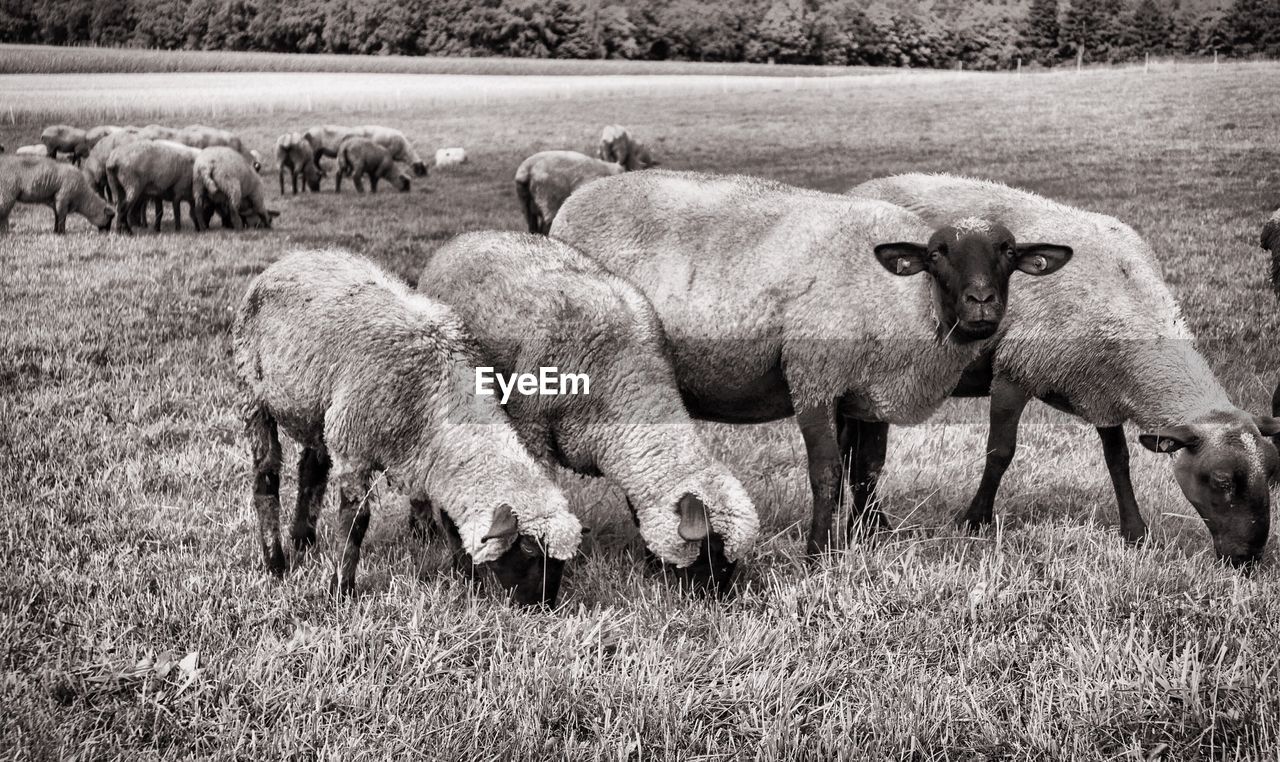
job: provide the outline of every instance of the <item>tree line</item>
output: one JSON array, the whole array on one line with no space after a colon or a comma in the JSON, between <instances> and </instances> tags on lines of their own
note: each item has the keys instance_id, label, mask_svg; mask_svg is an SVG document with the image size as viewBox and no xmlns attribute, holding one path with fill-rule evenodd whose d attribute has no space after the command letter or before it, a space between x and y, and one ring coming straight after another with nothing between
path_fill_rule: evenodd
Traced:
<instances>
[{"instance_id":1,"label":"tree line","mask_svg":"<svg viewBox=\"0 0 1280 762\"><path fill-rule=\"evenodd\" d=\"M601 58L1000 69L1022 62L1049 66L1070 61L1115 63L1166 54L1280 57L1280 0L1223 0L1223 6L1207 6L1181 0L1034 0L1026 1L902 0L639 0L0 0L0 42L64 45L81 44L162 49L215 49L284 52L559 58Z\"/></svg>"}]
</instances>

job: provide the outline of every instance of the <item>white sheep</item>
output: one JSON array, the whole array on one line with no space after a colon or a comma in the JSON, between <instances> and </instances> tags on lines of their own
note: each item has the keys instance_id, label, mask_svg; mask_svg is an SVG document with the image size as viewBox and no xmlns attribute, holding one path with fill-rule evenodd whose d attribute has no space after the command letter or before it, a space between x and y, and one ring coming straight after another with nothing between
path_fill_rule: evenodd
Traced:
<instances>
[{"instance_id":1,"label":"white sheep","mask_svg":"<svg viewBox=\"0 0 1280 762\"><path fill-rule=\"evenodd\" d=\"M0 156L0 236L8 232L8 217L15 203L44 204L55 211L54 233L63 234L66 230L66 216L72 212L82 215L102 231L108 231L114 214L109 205L89 187L80 171L68 164L43 156Z\"/></svg>"},{"instance_id":2,"label":"white sheep","mask_svg":"<svg viewBox=\"0 0 1280 762\"><path fill-rule=\"evenodd\" d=\"M297 251L272 265L254 280L241 303L232 331L236 372L249 389L246 417L255 471L254 500L264 561L278 575L289 567L281 545L278 514L281 456L277 425L303 446L299 477L300 501L291 532L298 550L311 544L326 482L331 475L339 490L339 529L346 547L335 583L340 591L351 592L370 511L367 502L373 475L380 471L425 512L439 512L442 524L475 564L486 565L519 602L554 602L564 562L576 553L582 528L546 469L529 454L494 398L474 396L472 378L479 361L464 325L448 307L417 293L367 260L339 251Z\"/></svg>"},{"instance_id":3,"label":"white sheep","mask_svg":"<svg viewBox=\"0 0 1280 762\"><path fill-rule=\"evenodd\" d=\"M656 171L621 174L590 183L568 198L550 233L598 260L606 269L633 282L653 303L669 341L681 392L693 416L742 424L796 416L806 445L814 507L808 549L816 553L829 545L832 514L843 491L842 455L863 421L922 422L941 404L1001 324L1013 270L1044 276L1063 266L1071 256L1070 248L1048 244L1016 244L1008 231L976 222L932 231L918 216L891 204L801 189L753 178ZM864 529L887 524L878 510L867 511L868 485L854 484L855 511ZM863 458L870 448L859 445L853 459ZM863 463L864 471L878 472L878 464ZM931 277L901 277L924 272Z\"/></svg>"},{"instance_id":4,"label":"white sheep","mask_svg":"<svg viewBox=\"0 0 1280 762\"><path fill-rule=\"evenodd\" d=\"M181 230L181 203L186 202L191 209L192 223L199 231L203 226L192 192L193 167L198 150L177 142L162 140L134 140L115 148L108 157L105 166L107 181L115 200L118 232L129 235L133 234L133 225L145 225L141 213L148 199L154 200L155 217L153 229L158 233L161 226L163 201L171 201L174 218L174 231Z\"/></svg>"},{"instance_id":5,"label":"white sheep","mask_svg":"<svg viewBox=\"0 0 1280 762\"><path fill-rule=\"evenodd\" d=\"M653 159L649 150L643 143L631 137L626 128L616 124L603 127L597 151L597 157L601 160L621 165L628 171L632 171L656 166L660 163Z\"/></svg>"},{"instance_id":6,"label":"white sheep","mask_svg":"<svg viewBox=\"0 0 1280 762\"><path fill-rule=\"evenodd\" d=\"M1147 432L1139 437L1143 445L1156 452L1179 453L1173 471L1185 495L1208 524L1218 555L1238 565L1259 558L1267 540L1269 521L1269 480L1274 479L1280 461L1267 436L1280 432L1280 419L1251 416L1235 407L1200 353L1150 248L1134 230L1112 217L1080 210L1003 184L947 175L907 174L863 183L850 193L897 203L940 225L974 215L1001 222L1020 237L1051 237L1072 246L1077 253L1072 266L1050 282L1025 284L1025 295L1011 306L1003 335L993 347L985 373L970 374L975 387L961 392L981 395L989 382L992 423L982 487L959 520L974 527L990 521L998 483L1014 455L1018 420L1027 401L1035 397L1086 420L1098 429L1118 500L1122 536L1135 543L1147 534L1129 479L1128 454L1122 424L1131 420Z\"/></svg>"},{"instance_id":7,"label":"white sheep","mask_svg":"<svg viewBox=\"0 0 1280 762\"><path fill-rule=\"evenodd\" d=\"M392 128L374 125L351 127L326 125L310 128L303 133L303 138L311 144L314 150L317 164L322 157L337 158L340 145L346 138L357 137L367 138L390 151L393 160L410 164L415 175L422 177L428 175L428 168L403 132Z\"/></svg>"},{"instance_id":8,"label":"white sheep","mask_svg":"<svg viewBox=\"0 0 1280 762\"><path fill-rule=\"evenodd\" d=\"M322 174L315 160L314 150L308 141L303 140L301 133L293 132L279 135L276 145L276 156L281 194L285 194L285 173L287 169L290 173L293 192L295 196L299 191L298 177L301 172L303 179L303 191L309 190L313 192L319 192Z\"/></svg>"},{"instance_id":9,"label":"white sheep","mask_svg":"<svg viewBox=\"0 0 1280 762\"><path fill-rule=\"evenodd\" d=\"M751 499L729 469L709 452L683 405L665 349L662 330L651 305L635 288L562 242L523 233L488 232L462 234L436 251L418 279L418 290L453 307L482 346L485 364L505 373L538 374L542 367L586 376L587 394L513 396L505 406L523 440L535 454L580 473L609 477L623 488L649 550L662 561L677 566L695 587L720 592L727 590L735 565L755 543L759 521Z\"/></svg>"},{"instance_id":10,"label":"white sheep","mask_svg":"<svg viewBox=\"0 0 1280 762\"><path fill-rule=\"evenodd\" d=\"M390 151L368 138L352 137L343 141L339 147L335 188L335 192L339 191L343 177L351 177L358 193L364 193L362 177L368 176L372 193L377 193L378 181L384 179L393 184L402 192L409 192L411 184L409 177L400 171L393 159Z\"/></svg>"},{"instance_id":11,"label":"white sheep","mask_svg":"<svg viewBox=\"0 0 1280 762\"><path fill-rule=\"evenodd\" d=\"M279 213L265 206L265 191L261 178L241 153L228 146L216 146L199 150L193 161L192 192L196 216L206 228L215 210L223 219L223 225L238 230L247 226L270 228L271 222Z\"/></svg>"},{"instance_id":12,"label":"white sheep","mask_svg":"<svg viewBox=\"0 0 1280 762\"><path fill-rule=\"evenodd\" d=\"M450 147L448 148L441 148L436 151L434 161L434 167L439 168L463 164L468 162L468 155L465 148L457 147Z\"/></svg>"},{"instance_id":13,"label":"white sheep","mask_svg":"<svg viewBox=\"0 0 1280 762\"><path fill-rule=\"evenodd\" d=\"M593 180L622 173L625 169L621 164L595 159L575 151L554 150L535 153L522 162L515 175L516 192L530 233L547 234L560 207L575 190Z\"/></svg>"},{"instance_id":14,"label":"white sheep","mask_svg":"<svg viewBox=\"0 0 1280 762\"><path fill-rule=\"evenodd\" d=\"M47 148L42 144L20 145L13 153L13 155L20 156L49 156Z\"/></svg>"},{"instance_id":15,"label":"white sheep","mask_svg":"<svg viewBox=\"0 0 1280 762\"><path fill-rule=\"evenodd\" d=\"M81 169L90 185L96 192L111 201L115 200L111 195L106 175L106 162L112 151L121 146L142 139L137 129L126 128L104 136L96 142L90 150L88 157L82 162Z\"/></svg>"}]
</instances>

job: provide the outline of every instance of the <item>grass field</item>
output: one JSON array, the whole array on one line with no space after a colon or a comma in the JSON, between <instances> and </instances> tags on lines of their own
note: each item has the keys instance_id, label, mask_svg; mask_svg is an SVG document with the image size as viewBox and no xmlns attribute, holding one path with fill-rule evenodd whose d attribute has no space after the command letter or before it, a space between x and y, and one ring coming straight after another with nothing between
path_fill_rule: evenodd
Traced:
<instances>
[{"instance_id":1,"label":"grass field","mask_svg":"<svg viewBox=\"0 0 1280 762\"><path fill-rule=\"evenodd\" d=\"M892 431L883 506L902 530L809 566L801 557L809 499L800 439L792 423L704 430L759 503L764 534L732 602L687 600L649 572L619 496L605 485L564 478L589 534L553 612L516 610L450 574L439 554L408 536L403 502L385 493L375 511L355 602L325 596L326 564L312 564L277 582L260 571L246 443L239 436L227 335L234 306L253 275L294 247L339 245L370 256L410 279L436 245L461 230L520 227L511 178L521 158L545 147L587 148L603 123L620 122L651 142L667 167L746 172L837 192L871 176L906 170L947 170L1001 179L1125 219L1150 240L1211 364L1238 405L1263 412L1280 365L1280 313L1266 287L1257 230L1280 199L1280 77L1275 67L1221 66L1155 72L903 79L901 85L751 93L598 97L543 103L520 99L425 110L240 114L223 121L264 150L280 132L330 120L402 127L424 148L466 146L473 162L416 184L411 194L278 196L271 177L270 205L283 211L273 232L99 236L79 217L57 238L48 209L23 208L0 249L0 509L9 520L0 538L1 746L17 757L559 759L1117 759L1274 758L1280 745L1280 565L1270 559L1249 577L1215 564L1205 528L1177 489L1167 462L1132 443L1135 486L1153 535L1143 549L1126 548L1117 536L1114 500L1093 429L1041 406L1030 411L997 507L1000 526L971 538L948 524L976 487L985 441L985 402L948 403L934 423ZM4 145L34 142L39 125L0 126ZM63 119L77 122L73 96Z\"/></svg>"}]
</instances>

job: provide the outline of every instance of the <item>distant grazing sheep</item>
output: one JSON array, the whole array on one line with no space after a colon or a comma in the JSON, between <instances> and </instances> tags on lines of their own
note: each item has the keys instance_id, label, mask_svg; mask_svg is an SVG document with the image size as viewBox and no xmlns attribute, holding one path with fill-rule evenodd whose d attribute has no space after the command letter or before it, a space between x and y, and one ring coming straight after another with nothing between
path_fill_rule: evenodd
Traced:
<instances>
[{"instance_id":1,"label":"distant grazing sheep","mask_svg":"<svg viewBox=\"0 0 1280 762\"><path fill-rule=\"evenodd\" d=\"M1147 534L1129 479L1129 455L1122 424L1131 420L1143 429L1139 441L1152 452L1177 453L1173 472L1185 495L1208 525L1218 555L1235 565L1251 562L1263 554L1271 515L1268 482L1276 479L1280 458L1266 436L1280 433L1280 420L1249 414L1236 408L1200 353L1149 246L1136 232L1113 217L1077 209L1002 184L948 175L906 174L863 183L850 193L897 203L940 225L973 215L1000 221L1020 237L1048 237L1071 245L1077 252L1073 265L1052 281L1025 283L1025 295L1010 310L1005 331L981 364L967 375L970 388L958 390L970 396L991 394L991 426L986 466L979 491L958 521L973 527L991 522L995 493L1015 451L1018 422L1026 402L1035 398L1085 419L1097 428L1118 501L1122 536L1135 543Z\"/></svg>"},{"instance_id":2,"label":"distant grazing sheep","mask_svg":"<svg viewBox=\"0 0 1280 762\"><path fill-rule=\"evenodd\" d=\"M95 146L103 139L109 135L120 131L137 132L138 128L131 126L102 125L89 129L86 133L86 141L91 149Z\"/></svg>"},{"instance_id":3,"label":"distant grazing sheep","mask_svg":"<svg viewBox=\"0 0 1280 762\"><path fill-rule=\"evenodd\" d=\"M287 169L291 176L292 188L295 195L299 192L298 177L301 172L303 179L303 190L319 191L322 174L315 160L314 150L309 142L303 139L301 133L291 132L279 136L276 145L276 162L279 174L280 192L283 196L285 189L285 173Z\"/></svg>"},{"instance_id":4,"label":"distant grazing sheep","mask_svg":"<svg viewBox=\"0 0 1280 762\"><path fill-rule=\"evenodd\" d=\"M652 171L620 174L588 184L565 201L550 234L595 258L609 271L632 282L653 302L670 346L680 390L693 416L729 422L758 423L795 415L807 449L814 506L808 549L817 553L829 546L832 516L843 493L846 462L868 473L878 473L880 464L867 462L857 435L863 422L920 423L938 408L999 329L1015 270L1034 276L1053 274L1071 258L1070 248L1049 244L1017 244L1006 230L973 219L934 231L916 215L892 204L818 192L747 177ZM868 484L855 482L851 531L888 525L882 513L868 506ZM1015 290L1024 289L1029 279L1020 278Z\"/></svg>"},{"instance_id":5,"label":"distant grazing sheep","mask_svg":"<svg viewBox=\"0 0 1280 762\"><path fill-rule=\"evenodd\" d=\"M161 125L155 124L150 124L138 130L137 135L143 139L154 140L167 140L175 142L182 142L182 130Z\"/></svg>"},{"instance_id":6,"label":"distant grazing sheep","mask_svg":"<svg viewBox=\"0 0 1280 762\"><path fill-rule=\"evenodd\" d=\"M657 166L659 162L653 159L648 148L642 143L632 138L624 127L617 125L609 125L603 128L596 156L602 160L622 165L626 170L631 171Z\"/></svg>"},{"instance_id":7,"label":"distant grazing sheep","mask_svg":"<svg viewBox=\"0 0 1280 762\"><path fill-rule=\"evenodd\" d=\"M199 151L194 161L193 174L193 194L197 216L207 226L213 211L218 211L233 229L242 229L247 225L270 228L272 219L279 213L266 209L265 192L261 178L240 153L227 146L216 146Z\"/></svg>"},{"instance_id":8,"label":"distant grazing sheep","mask_svg":"<svg viewBox=\"0 0 1280 762\"><path fill-rule=\"evenodd\" d=\"M24 145L19 147L14 151L14 155L23 156L49 156L46 146L42 144L33 144L31 145Z\"/></svg>"},{"instance_id":9,"label":"distant grazing sheep","mask_svg":"<svg viewBox=\"0 0 1280 762\"><path fill-rule=\"evenodd\" d=\"M86 139L86 130L67 125L53 125L45 129L41 135L41 142L45 147L49 158L57 158L59 153L69 154L73 163L78 166L81 160L88 155L90 147Z\"/></svg>"},{"instance_id":10,"label":"distant grazing sheep","mask_svg":"<svg viewBox=\"0 0 1280 762\"><path fill-rule=\"evenodd\" d=\"M337 174L334 191L340 191L343 176L350 176L358 192L364 193L362 177L368 175L372 193L376 193L379 180L384 179L394 184L402 192L408 192L410 188L410 179L399 170L387 149L370 139L353 137L343 141L339 149Z\"/></svg>"},{"instance_id":11,"label":"distant grazing sheep","mask_svg":"<svg viewBox=\"0 0 1280 762\"><path fill-rule=\"evenodd\" d=\"M418 290L453 307L479 342L485 364L507 373L538 374L540 368L558 368L560 373L578 373L589 377L589 395L514 395L505 407L524 443L538 456L587 475L600 474L617 482L624 491L649 549L662 561L679 567L695 586L721 592L727 588L735 565L754 544L759 523L752 501L728 468L711 454L684 408L665 349L662 329L650 304L633 286L561 242L521 233L488 232L462 234L436 251L418 279Z\"/></svg>"},{"instance_id":12,"label":"distant grazing sheep","mask_svg":"<svg viewBox=\"0 0 1280 762\"><path fill-rule=\"evenodd\" d=\"M442 148L437 150L435 154L434 165L438 168L452 166L467 163L468 157L466 149L458 147L451 148Z\"/></svg>"},{"instance_id":13,"label":"distant grazing sheep","mask_svg":"<svg viewBox=\"0 0 1280 762\"><path fill-rule=\"evenodd\" d=\"M304 132L303 136L314 148L317 165L322 157L337 158L340 145L346 138L357 137L367 138L387 149L393 160L411 164L414 173L419 176L426 176L428 171L426 166L403 133L392 128L377 126L346 127L331 125L312 127Z\"/></svg>"},{"instance_id":14,"label":"distant grazing sheep","mask_svg":"<svg viewBox=\"0 0 1280 762\"><path fill-rule=\"evenodd\" d=\"M555 150L539 152L527 158L519 167L515 176L516 191L530 233L547 234L561 205L576 189L589 182L626 171L622 165L597 159L572 151Z\"/></svg>"},{"instance_id":15,"label":"distant grazing sheep","mask_svg":"<svg viewBox=\"0 0 1280 762\"><path fill-rule=\"evenodd\" d=\"M42 204L51 207L55 214L54 233L63 234L66 230L66 218L69 213L79 213L104 232L109 230L114 213L108 204L91 190L80 171L68 164L43 156L0 156L0 235L8 233L8 216L16 203Z\"/></svg>"},{"instance_id":16,"label":"distant grazing sheep","mask_svg":"<svg viewBox=\"0 0 1280 762\"><path fill-rule=\"evenodd\" d=\"M88 156L81 165L81 169L90 185L97 194L102 195L110 201L115 201L107 181L106 168L106 162L112 151L119 147L141 139L137 130L124 129L116 131L101 138L91 149Z\"/></svg>"},{"instance_id":17,"label":"distant grazing sheep","mask_svg":"<svg viewBox=\"0 0 1280 762\"><path fill-rule=\"evenodd\" d=\"M204 227L198 214L192 193L193 166L198 150L176 142L160 140L138 140L119 147L112 151L106 162L106 174L116 205L118 233L132 234L134 225L145 224L140 214L148 198L154 201L155 217L153 228L156 232L160 230L164 200L171 202L174 216L174 231L181 230L180 204L185 201L191 209L193 226L198 230Z\"/></svg>"},{"instance_id":18,"label":"distant grazing sheep","mask_svg":"<svg viewBox=\"0 0 1280 762\"><path fill-rule=\"evenodd\" d=\"M345 548L334 586L341 592L353 591L361 548L370 519L368 500L373 475L381 470L392 487L409 495L416 513L437 515L453 545L495 576L519 603L555 603L564 563L576 553L582 529L546 469L529 454L494 398L474 395L473 378L479 361L464 323L446 306L417 294L367 260L338 251L296 252L271 265L253 281L242 301L232 330L235 367L248 392L246 419L254 466L254 500L263 555L268 570L280 575L288 568L279 531L280 426L303 447L299 465L299 499L291 533L299 552L312 544L327 481L333 480L339 491L338 537L345 538Z\"/></svg>"}]
</instances>

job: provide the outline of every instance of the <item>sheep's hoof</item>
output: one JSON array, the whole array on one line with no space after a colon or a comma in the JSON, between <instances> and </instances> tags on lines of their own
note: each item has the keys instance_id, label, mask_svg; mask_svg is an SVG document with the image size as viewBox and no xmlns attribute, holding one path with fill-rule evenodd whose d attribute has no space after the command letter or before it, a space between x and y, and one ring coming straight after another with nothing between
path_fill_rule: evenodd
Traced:
<instances>
[{"instance_id":1,"label":"sheep's hoof","mask_svg":"<svg viewBox=\"0 0 1280 762\"><path fill-rule=\"evenodd\" d=\"M289 566L288 562L281 548L277 546L268 553L264 554L265 565L269 573L278 578L283 577L288 570Z\"/></svg>"},{"instance_id":2,"label":"sheep's hoof","mask_svg":"<svg viewBox=\"0 0 1280 762\"><path fill-rule=\"evenodd\" d=\"M296 525L291 529L291 535L295 551L300 553L312 547L316 544L317 538L316 532L314 527L304 525L300 526Z\"/></svg>"},{"instance_id":3,"label":"sheep's hoof","mask_svg":"<svg viewBox=\"0 0 1280 762\"><path fill-rule=\"evenodd\" d=\"M993 515L989 512L979 512L971 509L956 516L954 522L956 526L964 529L970 532L976 532L980 530L985 526L991 524L993 520Z\"/></svg>"},{"instance_id":4,"label":"sheep's hoof","mask_svg":"<svg viewBox=\"0 0 1280 762\"><path fill-rule=\"evenodd\" d=\"M342 597L352 597L355 593L355 588L354 579L349 577L345 578L341 578L336 573L330 577L330 593Z\"/></svg>"},{"instance_id":5,"label":"sheep's hoof","mask_svg":"<svg viewBox=\"0 0 1280 762\"><path fill-rule=\"evenodd\" d=\"M1140 523L1134 526L1121 526L1120 534L1126 543L1135 546L1141 546L1146 542L1148 535L1147 528L1145 524Z\"/></svg>"}]
</instances>

